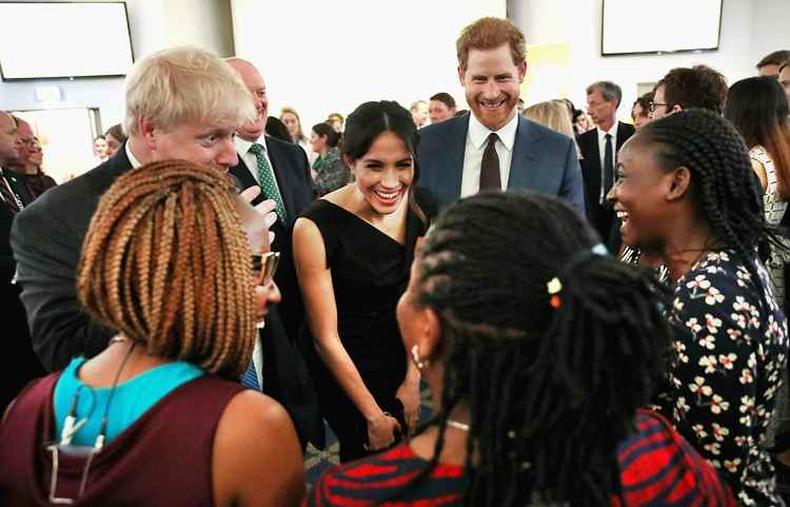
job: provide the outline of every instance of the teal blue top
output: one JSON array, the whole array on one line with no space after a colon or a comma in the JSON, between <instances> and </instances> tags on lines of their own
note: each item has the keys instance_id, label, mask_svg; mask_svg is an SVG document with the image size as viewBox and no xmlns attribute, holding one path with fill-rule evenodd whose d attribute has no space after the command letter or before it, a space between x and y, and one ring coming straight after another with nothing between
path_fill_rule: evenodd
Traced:
<instances>
[{"instance_id":1,"label":"teal blue top","mask_svg":"<svg viewBox=\"0 0 790 507\"><path fill-rule=\"evenodd\" d=\"M205 374L203 369L190 363L179 361L156 366L116 386L108 414L106 443L110 442L143 415L154 405L168 394L180 386ZM91 387L78 378L79 369L87 360L81 356L72 360L62 373L55 386L53 398L56 428L55 441L60 441L66 417L69 413L75 393L79 390L76 411L76 423L87 417L86 424L74 434L70 445L80 445L93 446L99 433L101 421L104 415L112 387Z\"/></svg>"}]
</instances>

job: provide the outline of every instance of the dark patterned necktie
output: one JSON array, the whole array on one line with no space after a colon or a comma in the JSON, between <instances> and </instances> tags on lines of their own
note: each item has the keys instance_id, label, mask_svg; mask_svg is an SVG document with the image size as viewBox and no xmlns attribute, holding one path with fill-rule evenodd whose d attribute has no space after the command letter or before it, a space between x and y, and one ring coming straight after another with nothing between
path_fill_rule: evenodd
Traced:
<instances>
[{"instance_id":1,"label":"dark patterned necktie","mask_svg":"<svg viewBox=\"0 0 790 507\"><path fill-rule=\"evenodd\" d=\"M261 388L258 382L258 378L257 373L255 369L254 362L250 360L248 367L242 375L241 380L241 384L244 386L257 391L261 391Z\"/></svg>"},{"instance_id":2,"label":"dark patterned necktie","mask_svg":"<svg viewBox=\"0 0 790 507\"><path fill-rule=\"evenodd\" d=\"M249 150L256 157L257 172L261 189L265 197L275 200L276 206L276 212L280 219L285 223L286 219L286 213L282 197L278 189L273 172L263 152L263 146L254 142Z\"/></svg>"},{"instance_id":3,"label":"dark patterned necktie","mask_svg":"<svg viewBox=\"0 0 790 507\"><path fill-rule=\"evenodd\" d=\"M604 204L606 201L606 196L613 186L614 174L612 136L608 132L605 136L606 140L605 148L602 186L600 198L600 204Z\"/></svg>"},{"instance_id":4,"label":"dark patterned necktie","mask_svg":"<svg viewBox=\"0 0 790 507\"><path fill-rule=\"evenodd\" d=\"M488 143L484 151L481 164L480 183L479 190L501 190L501 183L499 163L499 159L495 147L498 137L496 133L491 133L488 138Z\"/></svg>"}]
</instances>

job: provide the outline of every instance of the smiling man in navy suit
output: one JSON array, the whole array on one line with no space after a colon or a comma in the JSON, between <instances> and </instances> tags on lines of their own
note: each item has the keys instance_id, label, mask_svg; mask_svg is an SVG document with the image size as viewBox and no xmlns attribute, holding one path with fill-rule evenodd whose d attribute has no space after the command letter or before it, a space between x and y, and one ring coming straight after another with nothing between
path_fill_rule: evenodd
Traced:
<instances>
[{"instance_id":1,"label":"smiling man in navy suit","mask_svg":"<svg viewBox=\"0 0 790 507\"><path fill-rule=\"evenodd\" d=\"M523 34L511 21L488 17L479 20L464 29L457 42L458 72L471 113L420 129L418 160L420 167L420 185L432 192L440 207L444 207L461 198L486 190L529 189L560 197L578 210L584 212L583 183L573 140L539 125L517 114L520 87L526 72L526 42Z\"/></svg>"}]
</instances>

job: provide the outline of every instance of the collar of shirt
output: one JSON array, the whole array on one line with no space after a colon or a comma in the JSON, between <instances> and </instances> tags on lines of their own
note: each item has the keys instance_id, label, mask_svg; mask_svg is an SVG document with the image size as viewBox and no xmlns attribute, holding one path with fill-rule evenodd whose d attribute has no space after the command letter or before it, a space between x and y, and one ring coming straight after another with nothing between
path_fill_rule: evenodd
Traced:
<instances>
[{"instance_id":1,"label":"collar of shirt","mask_svg":"<svg viewBox=\"0 0 790 507\"><path fill-rule=\"evenodd\" d=\"M598 134L598 138L600 143L605 143L605 137L607 133L611 135L614 142L616 142L617 136L618 125L619 121L615 120L614 124L608 131L604 131L597 126L596 129Z\"/></svg>"},{"instance_id":2,"label":"collar of shirt","mask_svg":"<svg viewBox=\"0 0 790 507\"><path fill-rule=\"evenodd\" d=\"M468 131L469 138L477 149L482 150L490 134L493 132L485 126L476 118L474 114L470 114L469 126ZM516 132L518 124L518 114L516 113L510 121L499 130L495 132L498 136L500 141L508 151L512 151L514 145Z\"/></svg>"},{"instance_id":3,"label":"collar of shirt","mask_svg":"<svg viewBox=\"0 0 790 507\"><path fill-rule=\"evenodd\" d=\"M263 135L254 141L248 141L237 135L234 138L234 144L236 148L238 153L242 155L246 155L253 144L256 143L262 146L264 154L268 151L265 135Z\"/></svg>"},{"instance_id":4,"label":"collar of shirt","mask_svg":"<svg viewBox=\"0 0 790 507\"><path fill-rule=\"evenodd\" d=\"M136 169L142 166L140 162L131 150L129 142L126 142L124 146L125 151L128 159L133 169Z\"/></svg>"}]
</instances>

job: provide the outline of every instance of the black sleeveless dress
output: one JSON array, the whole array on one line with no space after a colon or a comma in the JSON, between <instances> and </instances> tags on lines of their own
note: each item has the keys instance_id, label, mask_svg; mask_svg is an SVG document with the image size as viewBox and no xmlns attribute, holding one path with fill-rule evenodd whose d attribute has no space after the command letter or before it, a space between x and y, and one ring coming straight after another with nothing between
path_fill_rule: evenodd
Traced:
<instances>
[{"instance_id":1,"label":"black sleeveless dress","mask_svg":"<svg viewBox=\"0 0 790 507\"><path fill-rule=\"evenodd\" d=\"M302 216L314 222L322 235L325 245L327 265L331 272L337 311L338 332L342 343L360 374L366 386L381 408L400 420L403 427L403 406L395 396L406 375L407 356L396 321L395 310L399 298L407 286L417 238L424 233L425 226L413 211L408 210L406 242L401 244L358 216L326 200L319 199ZM340 440L340 460L346 461L366 456L364 445L367 440L367 423L316 353L308 326L304 325L302 339L302 346L315 382L323 415Z\"/></svg>"}]
</instances>

